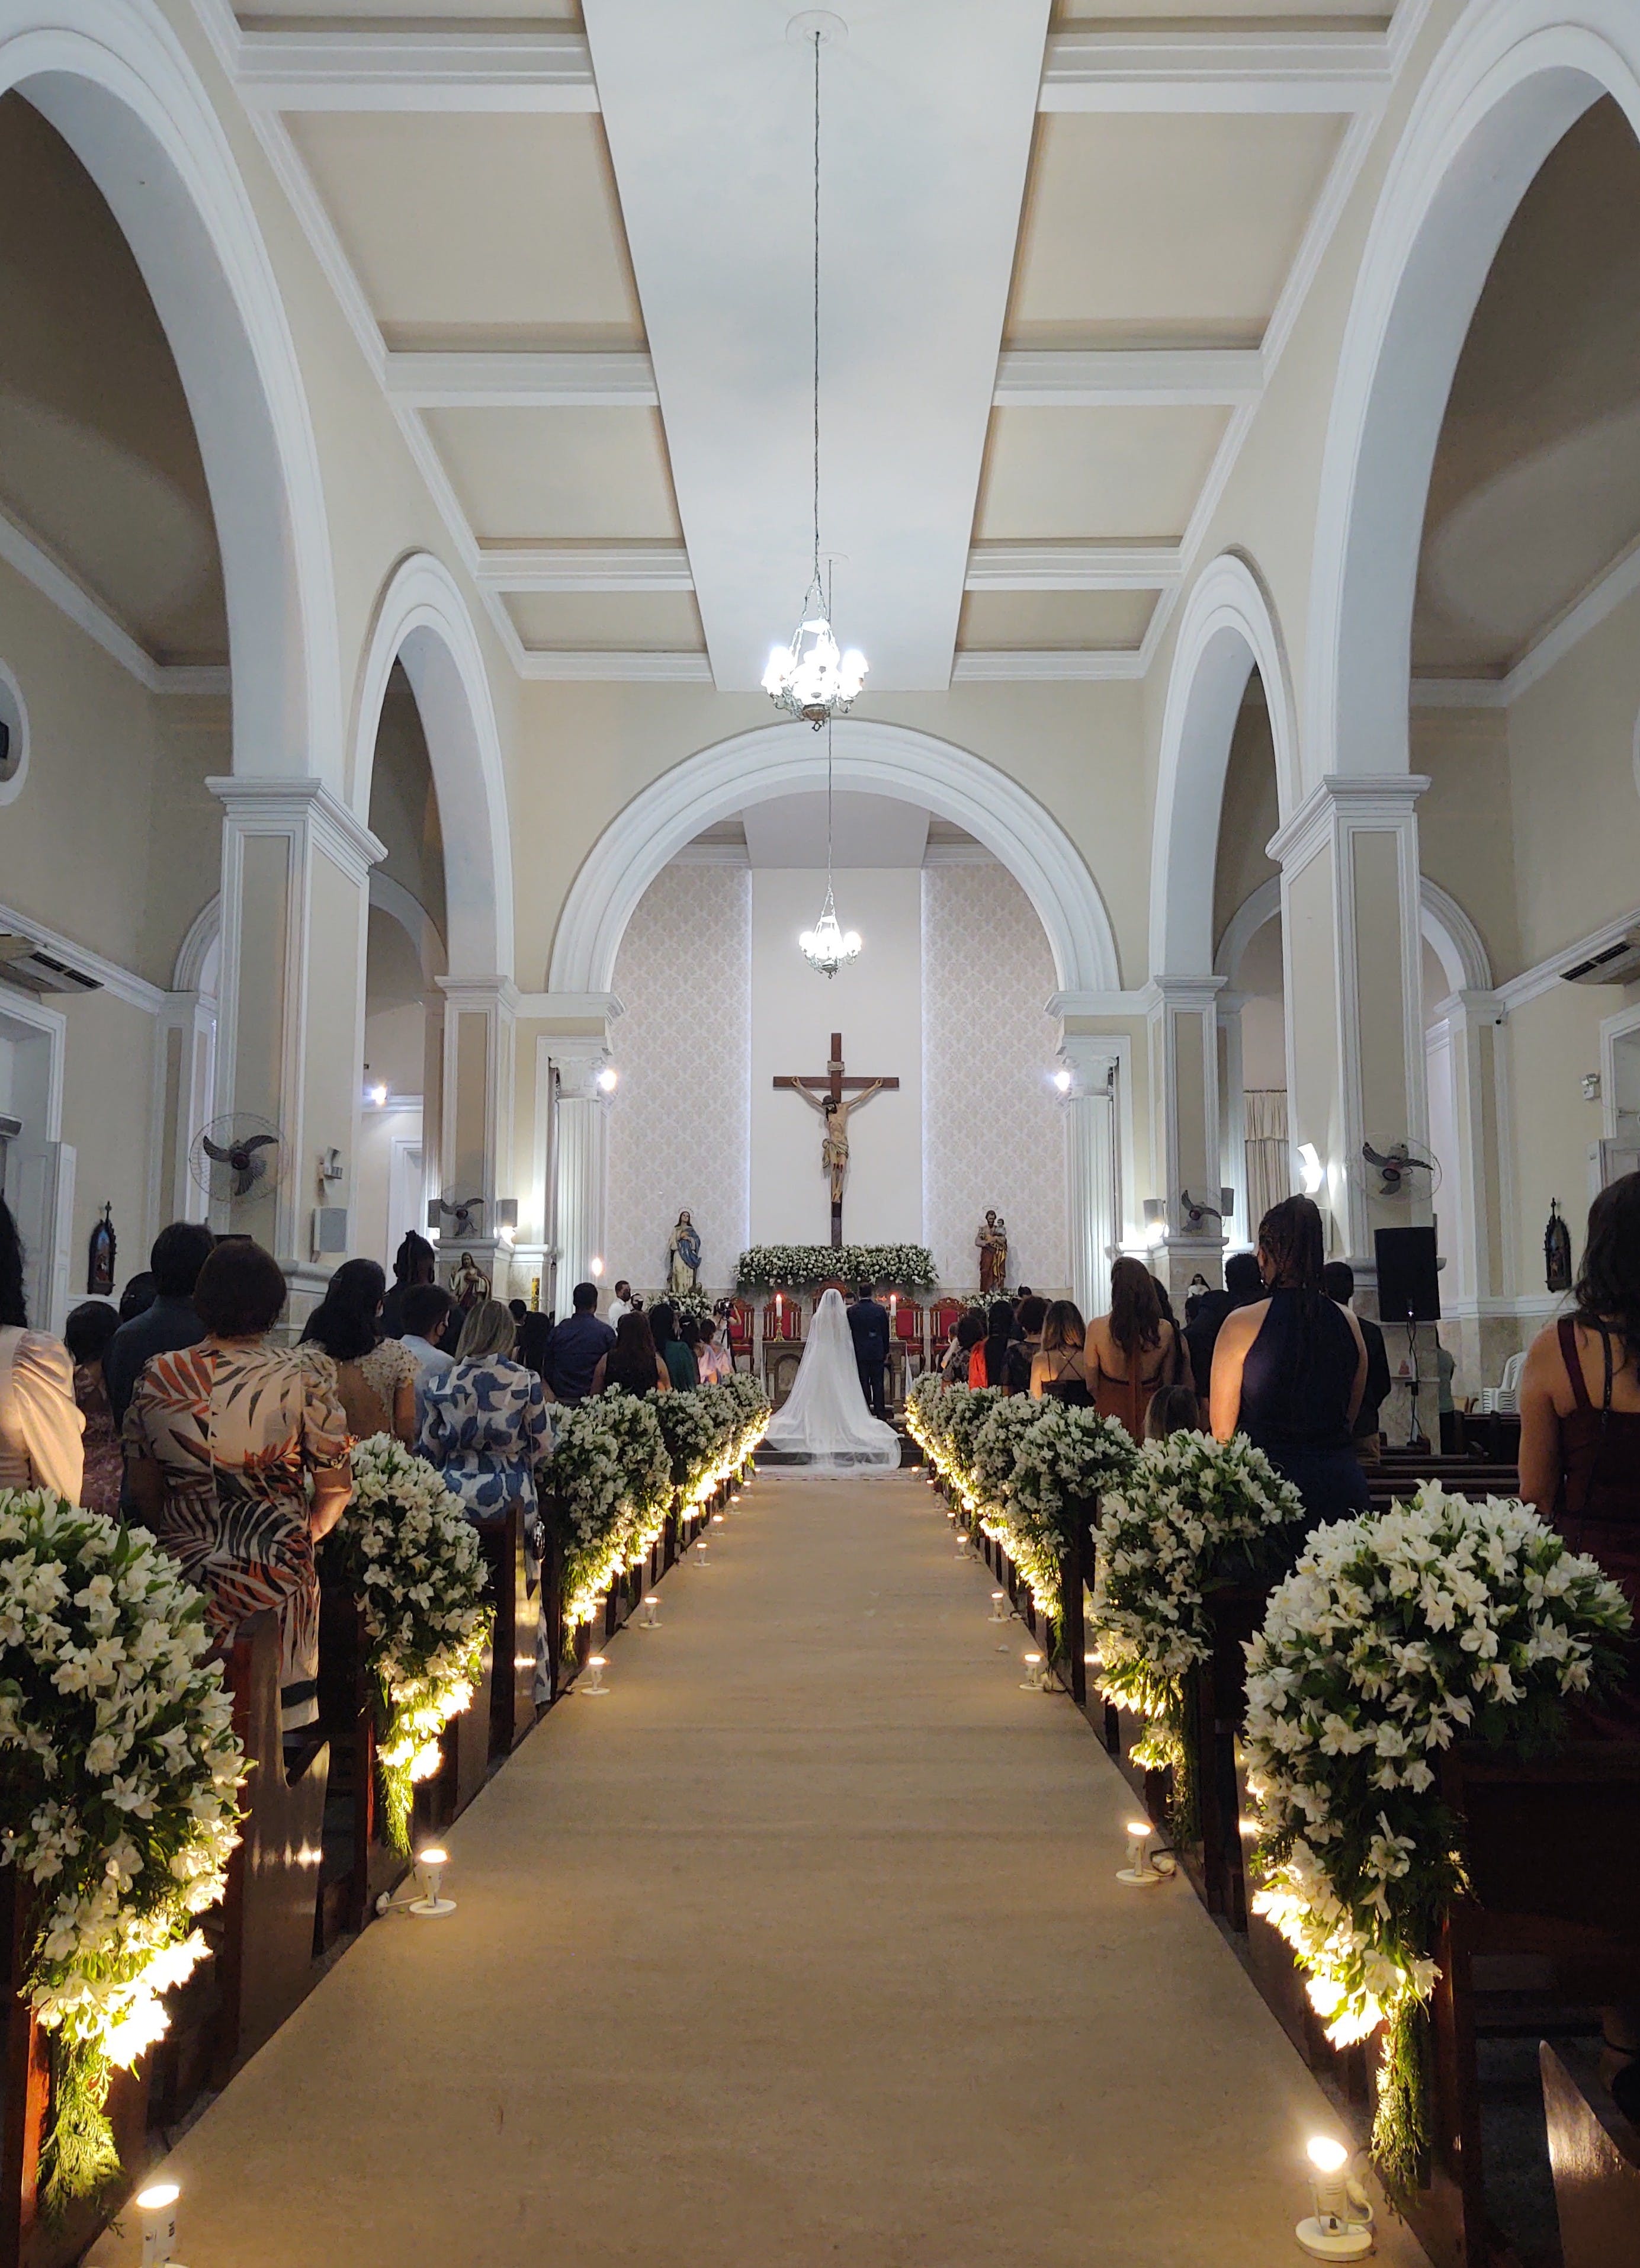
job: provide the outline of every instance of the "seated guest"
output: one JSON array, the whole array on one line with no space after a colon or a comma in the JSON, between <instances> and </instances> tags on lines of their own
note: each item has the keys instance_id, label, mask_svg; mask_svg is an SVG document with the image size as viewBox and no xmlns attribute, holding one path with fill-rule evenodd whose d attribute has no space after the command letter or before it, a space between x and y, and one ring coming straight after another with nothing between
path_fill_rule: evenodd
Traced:
<instances>
[{"instance_id":1,"label":"seated guest","mask_svg":"<svg viewBox=\"0 0 1640 2268\"><path fill-rule=\"evenodd\" d=\"M1159 1388L1151 1396L1145 1412L1144 1438L1147 1440L1163 1440L1180 1431L1200 1431L1200 1403L1192 1385L1176 1384Z\"/></svg>"},{"instance_id":2,"label":"seated guest","mask_svg":"<svg viewBox=\"0 0 1640 2268\"><path fill-rule=\"evenodd\" d=\"M406 1291L401 1307L401 1344L417 1362L418 1384L429 1375L445 1370L453 1359L452 1346L445 1343L456 1336L457 1307L449 1290L435 1284L414 1285Z\"/></svg>"},{"instance_id":3,"label":"seated guest","mask_svg":"<svg viewBox=\"0 0 1640 2268\"><path fill-rule=\"evenodd\" d=\"M515 1351L518 1360L545 1381L554 1328L552 1317L548 1314L526 1309L522 1318L515 1318L518 1336Z\"/></svg>"},{"instance_id":4,"label":"seated guest","mask_svg":"<svg viewBox=\"0 0 1640 2268\"><path fill-rule=\"evenodd\" d=\"M507 1306L516 1325L522 1322L530 1311L526 1302L521 1298L516 1297L509 1300Z\"/></svg>"},{"instance_id":5,"label":"seated guest","mask_svg":"<svg viewBox=\"0 0 1640 2268\"><path fill-rule=\"evenodd\" d=\"M1005 1391L1009 1354L1013 1343L1015 1319L1012 1301L1003 1298L991 1303L986 1314L986 1333L970 1351L967 1382L974 1389L994 1386Z\"/></svg>"},{"instance_id":6,"label":"seated guest","mask_svg":"<svg viewBox=\"0 0 1640 2268\"><path fill-rule=\"evenodd\" d=\"M196 1344L153 1355L136 1383L123 1425L129 1491L142 1518L205 1597L207 1626L227 1644L241 1622L268 1607L278 1615L282 1644L282 1714L287 1742L317 1724L319 1590L313 1547L340 1520L352 1491L347 1426L332 1371L276 1344L268 1336L284 1309L287 1286L277 1261L248 1239L234 1238L217 1248L200 1271L192 1297L206 1336Z\"/></svg>"},{"instance_id":7,"label":"seated guest","mask_svg":"<svg viewBox=\"0 0 1640 2268\"><path fill-rule=\"evenodd\" d=\"M403 1307L410 1290L437 1283L437 1256L429 1240L414 1231L407 1232L393 1258L394 1282L386 1293L381 1321L381 1336L400 1339L404 1334Z\"/></svg>"},{"instance_id":8,"label":"seated guest","mask_svg":"<svg viewBox=\"0 0 1640 2268\"><path fill-rule=\"evenodd\" d=\"M1293 1196L1269 1210L1259 1226L1258 1259L1268 1297L1231 1314L1221 1327L1214 1356L1210 1399L1211 1431L1221 1442L1241 1431L1297 1488L1313 1521L1331 1521L1369 1510L1365 1478L1351 1444L1365 1384L1368 1354L1354 1314L1328 1300L1322 1286L1323 1232L1320 1211L1308 1197Z\"/></svg>"},{"instance_id":9,"label":"seated guest","mask_svg":"<svg viewBox=\"0 0 1640 2268\"><path fill-rule=\"evenodd\" d=\"M1086 1331L1083 1315L1072 1301L1061 1300L1049 1303L1044 1319L1040 1346L1032 1364L1029 1389L1032 1399L1054 1398L1073 1407L1092 1407L1093 1399L1085 1351Z\"/></svg>"},{"instance_id":10,"label":"seated guest","mask_svg":"<svg viewBox=\"0 0 1640 2268\"><path fill-rule=\"evenodd\" d=\"M658 1353L668 1372L674 1390L691 1390L701 1382L693 1351L682 1337L672 1302L660 1300L650 1312L651 1326Z\"/></svg>"},{"instance_id":11,"label":"seated guest","mask_svg":"<svg viewBox=\"0 0 1640 2268\"><path fill-rule=\"evenodd\" d=\"M104 1372L114 1425L121 1428L135 1383L149 1357L200 1344L206 1331L192 1301L197 1277L217 1245L212 1231L202 1223L182 1221L172 1223L158 1233L151 1252L155 1292L152 1300L129 1319L123 1319L104 1353Z\"/></svg>"},{"instance_id":12,"label":"seated guest","mask_svg":"<svg viewBox=\"0 0 1640 2268\"><path fill-rule=\"evenodd\" d=\"M85 1469L79 1501L86 1509L117 1518L122 1490L124 1459L109 1403L102 1365L103 1353L119 1324L118 1310L107 1301L90 1299L71 1310L65 1322L64 1339L74 1364L73 1396L85 1424L83 1442Z\"/></svg>"},{"instance_id":13,"label":"seated guest","mask_svg":"<svg viewBox=\"0 0 1640 2268\"><path fill-rule=\"evenodd\" d=\"M694 1348L700 1380L702 1384L721 1382L730 1375L732 1367L731 1357L726 1348L717 1344L718 1325L715 1318L710 1316L700 1319Z\"/></svg>"},{"instance_id":14,"label":"seated guest","mask_svg":"<svg viewBox=\"0 0 1640 2268\"><path fill-rule=\"evenodd\" d=\"M1391 1389L1392 1380L1382 1329L1372 1318L1355 1317L1366 1349L1368 1367L1361 1404L1353 1424L1353 1447L1363 1466L1379 1462L1381 1455L1380 1410ZM1327 1263L1322 1272L1323 1289L1329 1299L1353 1313L1354 1272L1347 1262Z\"/></svg>"},{"instance_id":15,"label":"seated guest","mask_svg":"<svg viewBox=\"0 0 1640 2268\"><path fill-rule=\"evenodd\" d=\"M593 1394L619 1389L635 1395L671 1390L671 1376L656 1349L649 1317L629 1308L616 1327L614 1347L600 1358L592 1382Z\"/></svg>"},{"instance_id":16,"label":"seated guest","mask_svg":"<svg viewBox=\"0 0 1640 2268\"><path fill-rule=\"evenodd\" d=\"M154 1272L151 1269L140 1271L129 1279L121 1296L117 1310L119 1322L123 1323L144 1313L152 1304L158 1292Z\"/></svg>"},{"instance_id":17,"label":"seated guest","mask_svg":"<svg viewBox=\"0 0 1640 2268\"><path fill-rule=\"evenodd\" d=\"M1040 1349L1048 1303L1040 1296L1027 1293L1018 1300L1015 1309L1019 1335L1009 1351L1004 1390L1011 1395L1029 1393L1032 1366Z\"/></svg>"},{"instance_id":18,"label":"seated guest","mask_svg":"<svg viewBox=\"0 0 1640 2268\"><path fill-rule=\"evenodd\" d=\"M84 1419L74 1394L74 1366L69 1349L55 1337L28 1329L26 1306L24 1252L12 1215L0 1197L0 1488L51 1490L71 1503L80 1502L84 1472Z\"/></svg>"},{"instance_id":19,"label":"seated guest","mask_svg":"<svg viewBox=\"0 0 1640 2268\"><path fill-rule=\"evenodd\" d=\"M1197 1396L1205 1403L1210 1392L1213 1350L1225 1315L1261 1297L1262 1285L1254 1253L1233 1253L1225 1262L1224 1289L1211 1288L1202 1293L1184 1334Z\"/></svg>"},{"instance_id":20,"label":"seated guest","mask_svg":"<svg viewBox=\"0 0 1640 2268\"><path fill-rule=\"evenodd\" d=\"M416 1355L399 1340L378 1337L386 1281L379 1263L362 1258L345 1262L333 1274L323 1300L310 1317L303 1333L300 1352L310 1360L318 1355L329 1359L350 1432L358 1440L386 1432L411 1447L416 1437L416 1388L421 1371Z\"/></svg>"},{"instance_id":21,"label":"seated guest","mask_svg":"<svg viewBox=\"0 0 1640 2268\"><path fill-rule=\"evenodd\" d=\"M546 1383L555 1400L573 1405L591 1393L592 1378L599 1359L614 1345L614 1331L597 1315L598 1290L595 1283L583 1282L573 1287L571 1316L555 1327L548 1355Z\"/></svg>"},{"instance_id":22,"label":"seated guest","mask_svg":"<svg viewBox=\"0 0 1640 2268\"><path fill-rule=\"evenodd\" d=\"M1112 1263L1112 1310L1088 1326L1085 1352L1086 1371L1095 1405L1102 1415L1117 1418L1136 1441L1143 1436L1144 1411L1158 1388L1176 1383L1184 1363L1183 1351L1159 1281L1136 1259L1120 1257Z\"/></svg>"},{"instance_id":23,"label":"seated guest","mask_svg":"<svg viewBox=\"0 0 1640 2268\"><path fill-rule=\"evenodd\" d=\"M941 1370L942 1381L947 1384L967 1385L969 1381L970 1361L973 1351L987 1336L987 1317L984 1309L967 1309L958 1320Z\"/></svg>"},{"instance_id":24,"label":"seated guest","mask_svg":"<svg viewBox=\"0 0 1640 2268\"><path fill-rule=\"evenodd\" d=\"M514 1501L524 1506L526 1529L533 1524L536 1504L534 1467L551 1450L552 1432L541 1379L513 1358L516 1328L505 1305L492 1300L477 1303L465 1320L453 1363L423 1383L419 1453L438 1468L475 1524L484 1526L501 1521Z\"/></svg>"}]
</instances>

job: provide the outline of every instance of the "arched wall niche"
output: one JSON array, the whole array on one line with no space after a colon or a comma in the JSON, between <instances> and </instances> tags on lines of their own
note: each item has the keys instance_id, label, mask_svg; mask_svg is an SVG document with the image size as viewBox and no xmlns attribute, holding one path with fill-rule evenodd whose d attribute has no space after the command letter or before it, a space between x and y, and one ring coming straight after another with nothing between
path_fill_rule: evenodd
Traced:
<instances>
[{"instance_id":1,"label":"arched wall niche","mask_svg":"<svg viewBox=\"0 0 1640 2268\"><path fill-rule=\"evenodd\" d=\"M1063 992L1112 992L1122 983L1114 934L1093 877L1070 840L1045 807L999 769L966 750L917 731L869 720L842 719L834 728L835 772L838 785L911 801L963 827L992 850L1026 890L1048 937L1058 986ZM620 940L645 888L673 857L702 829L752 803L825 785L825 740L788 724L772 724L699 751L650 784L607 827L577 874L556 927L548 981L550 991L585 995L609 992Z\"/></svg>"},{"instance_id":2,"label":"arched wall niche","mask_svg":"<svg viewBox=\"0 0 1640 2268\"><path fill-rule=\"evenodd\" d=\"M467 606L449 571L429 554L415 554L399 563L381 593L360 675L353 737L350 805L360 822L367 823L379 726L389 677L395 661L402 665L416 698L438 799L445 852L449 974L461 977L513 976L512 877L504 775L499 734L483 659Z\"/></svg>"},{"instance_id":3,"label":"arched wall niche","mask_svg":"<svg viewBox=\"0 0 1640 2268\"><path fill-rule=\"evenodd\" d=\"M1281 819L1285 821L1298 804L1299 770L1289 668L1270 600L1251 563L1239 553L1227 552L1213 561L1191 589L1175 644L1164 714L1152 837L1150 952L1151 975L1198 976L1212 968L1212 912L1221 808L1237 718L1254 669L1262 681L1270 722Z\"/></svg>"},{"instance_id":4,"label":"arched wall niche","mask_svg":"<svg viewBox=\"0 0 1640 2268\"><path fill-rule=\"evenodd\" d=\"M136 258L172 349L198 438L222 556L231 654L234 772L252 776L317 776L339 794L343 758L333 571L318 458L298 361L273 269L220 124L175 35L150 0L0 0L0 91L18 91L63 136L99 188Z\"/></svg>"},{"instance_id":5,"label":"arched wall niche","mask_svg":"<svg viewBox=\"0 0 1640 2268\"><path fill-rule=\"evenodd\" d=\"M1323 458L1312 584L1304 741L1305 789L1330 773L1390 773L1408 770L1411 628L1420 539L1436 444L1459 357L1489 271L1513 214L1550 151L1591 104L1609 93L1640 134L1640 12L1630 0L1587 0L1572 25L1555 0L1490 0L1466 10L1418 92L1376 207L1345 330Z\"/></svg>"}]
</instances>

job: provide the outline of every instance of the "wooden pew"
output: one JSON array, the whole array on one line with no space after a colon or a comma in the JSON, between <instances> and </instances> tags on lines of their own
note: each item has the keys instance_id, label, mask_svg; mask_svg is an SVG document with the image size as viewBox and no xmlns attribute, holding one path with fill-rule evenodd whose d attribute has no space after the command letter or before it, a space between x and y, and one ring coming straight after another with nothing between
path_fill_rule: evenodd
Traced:
<instances>
[{"instance_id":1,"label":"wooden pew","mask_svg":"<svg viewBox=\"0 0 1640 2268\"><path fill-rule=\"evenodd\" d=\"M217 1957L220 1992L213 2062L218 2086L268 2039L317 1982L314 1950L330 1753L321 1727L292 1776L286 1772L280 1719L280 1639L276 1614L268 1609L241 1624L230 1655L226 1678L233 1697L233 1729L245 1749L249 1777L241 1799L246 1808L240 1841L229 1863Z\"/></svg>"},{"instance_id":2,"label":"wooden pew","mask_svg":"<svg viewBox=\"0 0 1640 2268\"><path fill-rule=\"evenodd\" d=\"M487 1594L495 1609L490 1706L490 1752L493 1758L506 1757L534 1725L536 1715L534 1688L539 1600L530 1592L526 1573L523 1509L515 1502L502 1520L478 1527L478 1533L488 1571Z\"/></svg>"},{"instance_id":3,"label":"wooden pew","mask_svg":"<svg viewBox=\"0 0 1640 2268\"><path fill-rule=\"evenodd\" d=\"M1212 1633L1212 1655L1187 1678L1186 1707L1194 1726L1198 1764L1196 1799L1202 1893L1207 1910L1245 1935L1248 1925L1241 1822L1241 1790L1235 1750L1246 1719L1246 1665L1243 1646L1262 1625L1272 1586L1267 1583L1227 1586L1206 1594L1202 1606Z\"/></svg>"},{"instance_id":4,"label":"wooden pew","mask_svg":"<svg viewBox=\"0 0 1640 2268\"><path fill-rule=\"evenodd\" d=\"M1623 2117L1599 2081L1596 2058L1587 2052L1541 2043L1540 2051L1547 2129L1564 2268L1636 2268L1640 2262L1640 2131Z\"/></svg>"}]
</instances>

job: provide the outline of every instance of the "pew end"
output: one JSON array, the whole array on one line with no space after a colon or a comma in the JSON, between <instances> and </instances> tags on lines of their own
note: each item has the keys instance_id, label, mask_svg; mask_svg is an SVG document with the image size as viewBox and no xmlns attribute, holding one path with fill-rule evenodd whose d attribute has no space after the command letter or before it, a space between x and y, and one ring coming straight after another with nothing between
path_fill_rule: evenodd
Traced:
<instances>
[{"instance_id":1,"label":"pew end","mask_svg":"<svg viewBox=\"0 0 1640 2268\"><path fill-rule=\"evenodd\" d=\"M1539 2048L1548 2143L1564 2268L1640 2268L1640 2131L1623 2116L1600 2082L1597 2058L1587 2050L1543 2042Z\"/></svg>"}]
</instances>

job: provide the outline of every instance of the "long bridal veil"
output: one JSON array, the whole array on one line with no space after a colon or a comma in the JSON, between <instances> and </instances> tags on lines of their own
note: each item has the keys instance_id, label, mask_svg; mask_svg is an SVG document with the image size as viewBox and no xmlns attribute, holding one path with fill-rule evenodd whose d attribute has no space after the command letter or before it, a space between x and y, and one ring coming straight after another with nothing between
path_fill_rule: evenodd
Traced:
<instances>
[{"instance_id":1,"label":"long bridal veil","mask_svg":"<svg viewBox=\"0 0 1640 2268\"><path fill-rule=\"evenodd\" d=\"M871 1416L862 1388L844 1302L836 1289L825 1292L813 1317L791 1396L771 1419L764 1441L765 1448L793 1462L795 1474L826 1477L899 1466L901 1441L893 1428Z\"/></svg>"}]
</instances>

